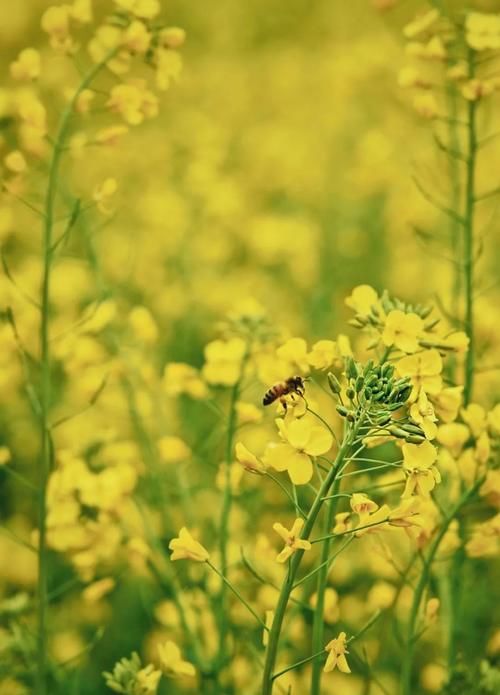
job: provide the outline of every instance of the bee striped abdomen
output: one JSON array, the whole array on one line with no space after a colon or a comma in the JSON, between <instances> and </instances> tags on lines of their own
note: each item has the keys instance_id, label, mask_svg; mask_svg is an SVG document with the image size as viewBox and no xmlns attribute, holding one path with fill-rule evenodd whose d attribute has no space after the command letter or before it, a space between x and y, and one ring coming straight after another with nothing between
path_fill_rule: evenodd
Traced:
<instances>
[{"instance_id":1,"label":"bee striped abdomen","mask_svg":"<svg viewBox=\"0 0 500 695\"><path fill-rule=\"evenodd\" d=\"M280 397L286 393L286 388L285 384L276 384L270 388L265 394L262 401L264 406L270 405L272 403Z\"/></svg>"}]
</instances>

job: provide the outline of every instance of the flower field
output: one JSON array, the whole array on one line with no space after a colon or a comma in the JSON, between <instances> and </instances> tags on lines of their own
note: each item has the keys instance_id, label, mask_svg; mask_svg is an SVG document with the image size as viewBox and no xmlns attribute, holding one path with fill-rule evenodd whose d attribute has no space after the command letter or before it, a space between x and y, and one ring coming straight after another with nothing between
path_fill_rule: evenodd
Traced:
<instances>
[{"instance_id":1,"label":"flower field","mask_svg":"<svg viewBox=\"0 0 500 695\"><path fill-rule=\"evenodd\" d=\"M0 695L443 695L498 695L500 691L500 210L500 0L263 0L203 2L192 0L18 0L0 4L0 532Z\"/></svg>"}]
</instances>

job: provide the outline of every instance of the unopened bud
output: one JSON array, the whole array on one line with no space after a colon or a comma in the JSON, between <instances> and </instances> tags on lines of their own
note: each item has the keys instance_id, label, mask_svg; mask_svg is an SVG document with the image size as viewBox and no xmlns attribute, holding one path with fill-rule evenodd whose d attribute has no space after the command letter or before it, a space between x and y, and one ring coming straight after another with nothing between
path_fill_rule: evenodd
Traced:
<instances>
[{"instance_id":1,"label":"unopened bud","mask_svg":"<svg viewBox=\"0 0 500 695\"><path fill-rule=\"evenodd\" d=\"M327 376L330 389L333 393L337 395L341 393L341 385L337 377L331 372L329 372Z\"/></svg>"}]
</instances>

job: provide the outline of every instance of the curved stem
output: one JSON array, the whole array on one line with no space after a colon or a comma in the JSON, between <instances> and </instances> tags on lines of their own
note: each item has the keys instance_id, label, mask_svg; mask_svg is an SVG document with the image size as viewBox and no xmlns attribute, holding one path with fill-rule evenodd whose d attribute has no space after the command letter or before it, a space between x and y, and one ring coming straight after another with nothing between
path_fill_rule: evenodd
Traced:
<instances>
[{"instance_id":1,"label":"curved stem","mask_svg":"<svg viewBox=\"0 0 500 695\"><path fill-rule=\"evenodd\" d=\"M91 83L112 56L111 52L104 60L93 67L83 79L66 108L62 112L53 146L52 156L50 161L44 213L42 250L43 266L40 307L41 316L40 325L40 371L41 375L40 406L41 449L38 484L39 491L38 504L38 533L37 626L36 671L36 695L47 695L47 617L48 569L46 526L47 500L47 486L54 456L50 427L49 415L52 397L52 386L51 355L49 335L50 321L50 295L53 252L53 236L57 190L61 161L75 105L80 95Z\"/></svg>"},{"instance_id":2,"label":"curved stem","mask_svg":"<svg viewBox=\"0 0 500 695\"><path fill-rule=\"evenodd\" d=\"M300 566L304 551L300 549L294 553L290 561L287 575L282 585L275 611L275 615L270 632L264 667L262 686L262 695L271 695L273 688L273 674L277 656L280 635L287 607L294 584L295 577ZM334 464L325 478L306 518L302 533L300 538L307 540L313 530L316 520L324 502L323 498L328 495L340 468L355 439L358 430L362 423L361 419L346 436L337 454Z\"/></svg>"}]
</instances>

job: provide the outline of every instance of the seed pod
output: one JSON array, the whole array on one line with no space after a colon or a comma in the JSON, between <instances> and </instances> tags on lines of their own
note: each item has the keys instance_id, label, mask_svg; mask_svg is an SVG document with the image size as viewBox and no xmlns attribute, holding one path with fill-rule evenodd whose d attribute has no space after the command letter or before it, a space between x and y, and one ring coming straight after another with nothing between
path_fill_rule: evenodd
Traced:
<instances>
[{"instance_id":1,"label":"seed pod","mask_svg":"<svg viewBox=\"0 0 500 695\"><path fill-rule=\"evenodd\" d=\"M341 385L338 379L332 372L328 372L327 378L328 380L329 386L332 392L333 393L337 395L340 394L341 390Z\"/></svg>"},{"instance_id":2,"label":"seed pod","mask_svg":"<svg viewBox=\"0 0 500 695\"><path fill-rule=\"evenodd\" d=\"M364 382L364 380L362 376L358 376L355 383L355 389L358 394L361 390L363 386Z\"/></svg>"},{"instance_id":3,"label":"seed pod","mask_svg":"<svg viewBox=\"0 0 500 695\"><path fill-rule=\"evenodd\" d=\"M347 417L347 416L350 412L347 408L341 405L337 405L336 408L337 412L343 417Z\"/></svg>"},{"instance_id":4,"label":"seed pod","mask_svg":"<svg viewBox=\"0 0 500 695\"><path fill-rule=\"evenodd\" d=\"M391 422L391 415L388 413L384 413L383 415L376 418L377 424L383 427Z\"/></svg>"},{"instance_id":5,"label":"seed pod","mask_svg":"<svg viewBox=\"0 0 500 695\"><path fill-rule=\"evenodd\" d=\"M413 434L409 434L406 439L408 443L419 444L421 444L424 440L425 442L425 435L419 436Z\"/></svg>"},{"instance_id":6,"label":"seed pod","mask_svg":"<svg viewBox=\"0 0 500 695\"><path fill-rule=\"evenodd\" d=\"M396 425L392 425L387 428L390 433L395 437L407 440L410 435L406 432Z\"/></svg>"},{"instance_id":7,"label":"seed pod","mask_svg":"<svg viewBox=\"0 0 500 695\"><path fill-rule=\"evenodd\" d=\"M412 423L406 423L401 426L402 428L403 429L411 434L415 434L419 436L425 436L424 432L423 431L419 426L411 424Z\"/></svg>"}]
</instances>

